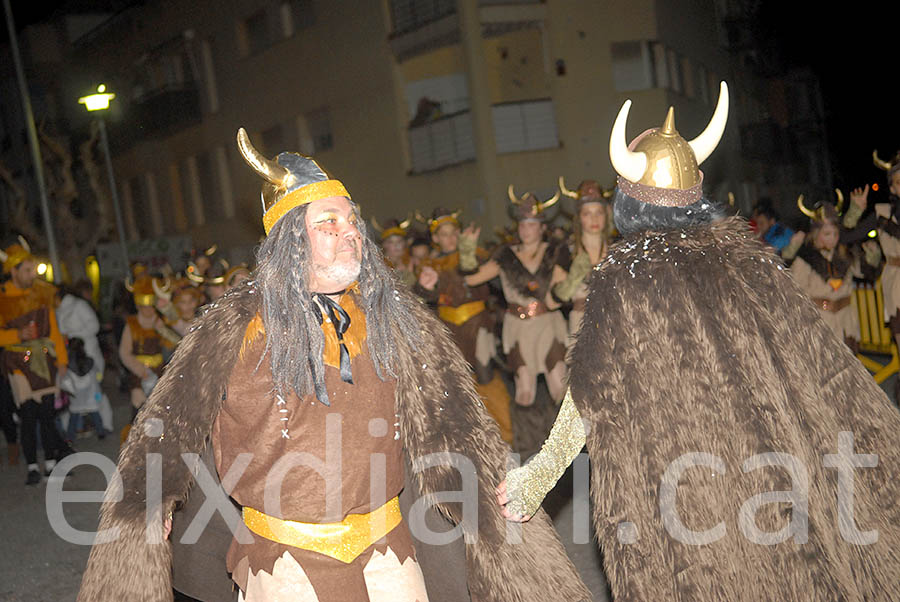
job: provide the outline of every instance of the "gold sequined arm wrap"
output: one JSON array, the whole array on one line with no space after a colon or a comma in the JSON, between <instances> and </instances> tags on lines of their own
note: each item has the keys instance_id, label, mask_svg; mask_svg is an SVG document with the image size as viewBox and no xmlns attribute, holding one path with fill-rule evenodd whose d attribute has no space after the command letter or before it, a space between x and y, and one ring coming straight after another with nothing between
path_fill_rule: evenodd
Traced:
<instances>
[{"instance_id":1,"label":"gold sequined arm wrap","mask_svg":"<svg viewBox=\"0 0 900 602\"><path fill-rule=\"evenodd\" d=\"M855 203L851 202L844 215L843 220L843 226L848 229L852 229L856 227L860 218L865 211Z\"/></svg>"},{"instance_id":2,"label":"gold sequined arm wrap","mask_svg":"<svg viewBox=\"0 0 900 602\"><path fill-rule=\"evenodd\" d=\"M584 446L586 441L586 432L580 415L572 400L571 392L567 391L552 429L540 452L525 465L508 472L506 478L508 502L507 509L513 514L523 514L530 516L536 512L546 495L553 487Z\"/></svg>"},{"instance_id":3,"label":"gold sequined arm wrap","mask_svg":"<svg viewBox=\"0 0 900 602\"><path fill-rule=\"evenodd\" d=\"M459 271L466 273L473 272L478 269L478 262L476 253L477 245L476 241L466 237L460 237L458 244L459 260Z\"/></svg>"},{"instance_id":4,"label":"gold sequined arm wrap","mask_svg":"<svg viewBox=\"0 0 900 602\"><path fill-rule=\"evenodd\" d=\"M566 279L556 284L553 288L552 292L557 301L564 302L570 301L576 290L589 274L592 268L590 257L585 251L575 256L570 266Z\"/></svg>"}]
</instances>

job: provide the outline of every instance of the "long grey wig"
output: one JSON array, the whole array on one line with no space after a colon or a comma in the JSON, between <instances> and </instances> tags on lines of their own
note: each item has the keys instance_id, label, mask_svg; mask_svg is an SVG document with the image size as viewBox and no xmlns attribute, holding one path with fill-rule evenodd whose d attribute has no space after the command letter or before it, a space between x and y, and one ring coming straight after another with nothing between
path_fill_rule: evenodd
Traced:
<instances>
[{"instance_id":1,"label":"long grey wig","mask_svg":"<svg viewBox=\"0 0 900 602\"><path fill-rule=\"evenodd\" d=\"M282 395L294 392L301 398L319 390L319 400L328 406L329 400L325 391L324 338L320 323L321 312L307 286L309 269L311 265L310 242L306 227L306 205L292 210L275 224L258 250L255 278L263 297L263 319L266 335L266 346L263 357L268 353L275 389ZM393 359L397 345L394 333L401 333L409 338L406 343L417 347L418 339L414 327L393 329L391 325L413 325L409 307L397 292L398 282L384 261L378 248L368 237L357 206L351 203L362 240L361 268L358 280L360 295L358 302L366 317L368 350L380 379L395 375Z\"/></svg>"}]
</instances>

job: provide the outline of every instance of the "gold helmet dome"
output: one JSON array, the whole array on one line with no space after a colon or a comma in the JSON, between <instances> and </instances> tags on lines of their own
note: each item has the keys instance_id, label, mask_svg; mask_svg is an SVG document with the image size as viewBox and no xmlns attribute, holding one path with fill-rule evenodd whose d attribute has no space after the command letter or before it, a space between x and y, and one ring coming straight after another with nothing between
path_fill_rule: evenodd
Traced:
<instances>
[{"instance_id":1,"label":"gold helmet dome","mask_svg":"<svg viewBox=\"0 0 900 602\"><path fill-rule=\"evenodd\" d=\"M631 101L627 99L620 110L612 129L609 146L611 163L619 176L619 187L630 196L649 203L670 206L686 206L699 200L702 195L702 173L698 166L711 155L723 135L728 116L729 100L727 84L723 81L720 85L720 93L715 111L705 130L693 140L684 140L675 127L674 107L670 107L663 125L643 132L628 145L625 140L625 132ZM660 194L660 190L666 190L665 194Z\"/></svg>"}]
</instances>

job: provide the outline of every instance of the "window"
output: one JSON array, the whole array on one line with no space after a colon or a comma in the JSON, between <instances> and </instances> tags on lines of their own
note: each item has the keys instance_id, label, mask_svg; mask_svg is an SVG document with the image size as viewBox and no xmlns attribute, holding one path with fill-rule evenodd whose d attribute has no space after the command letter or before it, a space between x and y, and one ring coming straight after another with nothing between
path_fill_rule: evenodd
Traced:
<instances>
[{"instance_id":1,"label":"window","mask_svg":"<svg viewBox=\"0 0 900 602\"><path fill-rule=\"evenodd\" d=\"M542 100L500 104L492 107L492 113L497 154L559 147L559 141L552 100L546 99Z\"/></svg>"},{"instance_id":2,"label":"window","mask_svg":"<svg viewBox=\"0 0 900 602\"><path fill-rule=\"evenodd\" d=\"M281 4L282 32L285 38L293 36L296 32L310 27L315 24L315 16L312 0L290 0Z\"/></svg>"},{"instance_id":3,"label":"window","mask_svg":"<svg viewBox=\"0 0 900 602\"><path fill-rule=\"evenodd\" d=\"M620 92L649 89L653 87L653 69L649 45L647 42L631 41L612 43L611 49L613 68L613 79L615 90Z\"/></svg>"},{"instance_id":4,"label":"window","mask_svg":"<svg viewBox=\"0 0 900 602\"><path fill-rule=\"evenodd\" d=\"M305 118L312 144L313 153L316 154L333 148L333 139L329 113L327 109L323 108L306 113Z\"/></svg>"},{"instance_id":5,"label":"window","mask_svg":"<svg viewBox=\"0 0 900 602\"><path fill-rule=\"evenodd\" d=\"M466 111L425 123L421 126L409 128L409 141L412 171L417 174L475 159L475 150L471 114Z\"/></svg>"},{"instance_id":6,"label":"window","mask_svg":"<svg viewBox=\"0 0 900 602\"><path fill-rule=\"evenodd\" d=\"M241 21L238 29L239 45L244 56L250 55L258 52L266 48L270 42L270 32L268 16L265 8L262 8L252 14Z\"/></svg>"}]
</instances>

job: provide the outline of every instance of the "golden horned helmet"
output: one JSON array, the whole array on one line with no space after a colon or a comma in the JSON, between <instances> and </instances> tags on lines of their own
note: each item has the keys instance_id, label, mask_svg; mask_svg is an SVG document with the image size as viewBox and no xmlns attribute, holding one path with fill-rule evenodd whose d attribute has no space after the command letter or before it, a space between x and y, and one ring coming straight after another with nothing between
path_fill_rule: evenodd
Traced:
<instances>
[{"instance_id":1,"label":"golden horned helmet","mask_svg":"<svg viewBox=\"0 0 900 602\"><path fill-rule=\"evenodd\" d=\"M597 181L592 179L584 180L579 184L578 188L574 191L568 189L563 176L559 176L558 183L560 191L563 195L576 200L576 208L579 209L583 205L589 203L602 203L607 201L614 194L614 189L607 190L602 188Z\"/></svg>"},{"instance_id":2,"label":"golden horned helmet","mask_svg":"<svg viewBox=\"0 0 900 602\"><path fill-rule=\"evenodd\" d=\"M397 236L406 237L408 229L412 222L412 218L408 218L402 222L392 218L386 222L384 226L380 225L374 215L370 220L371 224L376 231L380 233L381 240L383 241L392 236Z\"/></svg>"},{"instance_id":3,"label":"golden horned helmet","mask_svg":"<svg viewBox=\"0 0 900 602\"><path fill-rule=\"evenodd\" d=\"M263 185L261 195L264 228L267 235L278 220L294 208L321 199L338 196L342 196L350 199L350 195L340 181L334 179L310 157L290 152L282 152L274 159L268 159L253 147L244 128L239 128L237 135L237 142L242 158L266 181Z\"/></svg>"},{"instance_id":4,"label":"golden horned helmet","mask_svg":"<svg viewBox=\"0 0 900 602\"><path fill-rule=\"evenodd\" d=\"M140 276L133 279L130 277L126 277L125 284L126 289L132 293L135 304L139 306L154 306L157 298L167 299L171 298L173 289L171 279L167 277L160 283L157 278L146 275L146 271L142 271Z\"/></svg>"},{"instance_id":5,"label":"golden horned helmet","mask_svg":"<svg viewBox=\"0 0 900 602\"><path fill-rule=\"evenodd\" d=\"M461 227L459 217L462 213L461 209L453 212L443 208L436 208L432 213L432 217L428 220L416 210L415 216L416 220L427 223L430 233L434 234L443 224L450 223L455 225Z\"/></svg>"},{"instance_id":6,"label":"golden horned helmet","mask_svg":"<svg viewBox=\"0 0 900 602\"><path fill-rule=\"evenodd\" d=\"M648 203L670 206L686 206L699 200L702 194L702 173L698 166L711 155L723 135L728 116L729 99L727 84L723 81L720 85L720 93L715 111L705 130L693 140L687 141L675 129L674 108L670 107L663 125L643 132L628 145L625 139L627 119L631 104L631 100L626 100L619 112L611 132L609 146L611 163L619 176L618 184L624 193ZM660 198L658 188L669 192Z\"/></svg>"},{"instance_id":7,"label":"golden horned helmet","mask_svg":"<svg viewBox=\"0 0 900 602\"><path fill-rule=\"evenodd\" d=\"M508 189L508 195L509 199L512 204L512 213L515 220L520 221L535 219L543 221L546 217L545 210L557 203L561 195L561 191L557 191L551 198L546 201L542 202L533 193L529 192L520 197L516 195L513 184L509 184Z\"/></svg>"},{"instance_id":8,"label":"golden horned helmet","mask_svg":"<svg viewBox=\"0 0 900 602\"><path fill-rule=\"evenodd\" d=\"M887 172L889 180L894 172L900 170L900 151L889 161L882 160L879 156L877 150L873 150L873 162L875 166Z\"/></svg>"},{"instance_id":9,"label":"golden horned helmet","mask_svg":"<svg viewBox=\"0 0 900 602\"><path fill-rule=\"evenodd\" d=\"M12 269L20 264L25 260L33 257L30 246L24 237L20 235L17 237L18 242L11 245L0 251L0 261L2 264L4 273L9 273Z\"/></svg>"},{"instance_id":10,"label":"golden horned helmet","mask_svg":"<svg viewBox=\"0 0 900 602\"><path fill-rule=\"evenodd\" d=\"M804 195L800 194L797 199L797 206L801 212L815 222L823 222L827 219L836 219L841 213L844 202L844 197L840 189L836 187L835 191L837 203L833 204L829 202L820 203L813 209L809 209L804 202Z\"/></svg>"}]
</instances>

